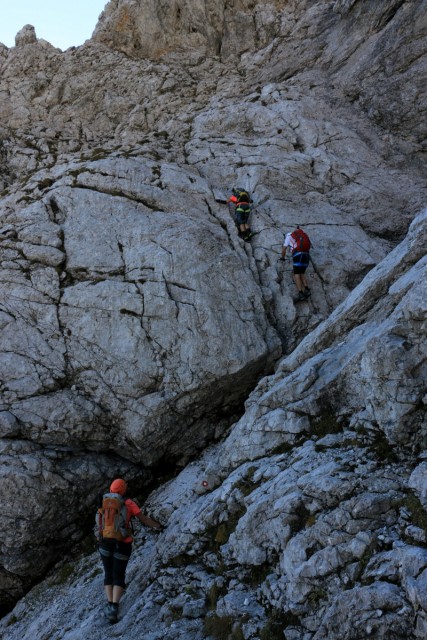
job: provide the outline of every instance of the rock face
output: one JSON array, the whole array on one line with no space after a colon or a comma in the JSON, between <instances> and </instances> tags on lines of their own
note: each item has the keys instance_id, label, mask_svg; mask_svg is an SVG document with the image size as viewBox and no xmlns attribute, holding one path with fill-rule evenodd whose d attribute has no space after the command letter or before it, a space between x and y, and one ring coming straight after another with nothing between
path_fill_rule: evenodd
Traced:
<instances>
[{"instance_id":1,"label":"rock face","mask_svg":"<svg viewBox=\"0 0 427 640\"><path fill-rule=\"evenodd\" d=\"M116 453L110 469L102 464L98 479L115 473L123 458L145 468L187 457L220 435L242 403L248 389L280 353L280 341L267 319L262 293L251 271L251 259L233 247L237 244L208 209L206 199L209 193L203 180L176 167L152 162L115 159L62 167L60 176L45 197L7 216L3 245L2 297L3 301L1 345L3 374L1 435L4 440L38 443L38 457L50 457L50 448L67 447L76 459L76 464L84 466L89 452ZM57 525L48 520L44 527L61 526L62 498L70 489L65 481L56 489L58 497L52 513ZM23 490L12 512L22 512L29 497ZM98 489L88 474L79 491L88 482L92 504ZM202 202L206 209L202 225L197 214ZM1 522L2 531L10 529L9 514ZM239 282L245 281L245 297L240 294ZM14 467L4 471L10 481ZM34 527L28 527L27 536L32 539ZM29 557L27 571L32 571L33 559ZM187 191L180 195L179 182ZM70 510L65 518L78 515ZM155 186L162 179L164 187Z\"/></svg>"},{"instance_id":2,"label":"rock face","mask_svg":"<svg viewBox=\"0 0 427 640\"><path fill-rule=\"evenodd\" d=\"M0 214L1 498L0 592L5 609L85 534L98 493L112 476L125 475L139 492L159 470L185 464L211 443L221 440L150 497L149 508L168 527L156 544L151 536L137 550L125 612L133 622L143 622L149 638L206 638L222 632L247 639L279 636L294 640L365 637L424 638L427 627L425 599L425 404L426 214L420 213L425 202L426 3L341 1L257 2L113 0L107 4L91 41L63 53L38 38L29 24L19 32L14 49L0 48L0 161L2 188ZM77 615L93 636L105 637L105 629L92 630L91 610L100 600L91 580L96 557L69 580L79 598L42 588L51 637ZM295 306L291 268L278 261L283 233L300 223L314 242L310 272L312 301ZM248 188L254 197L253 228L259 232L248 245L239 239L224 200L233 184ZM2 625L9 639L43 636L46 617L20 620L21 607L33 607L36 591ZM123 623L130 640L139 625Z\"/></svg>"},{"instance_id":3,"label":"rock face","mask_svg":"<svg viewBox=\"0 0 427 640\"><path fill-rule=\"evenodd\" d=\"M145 0L141 2L114 0L107 4L93 35L93 40L131 56L143 58L148 57L159 58L167 53L183 48L188 50L195 49L206 55L215 55L219 53L222 37L222 27L227 14L224 2L215 0L207 2L198 0L165 2L157 3L152 0Z\"/></svg>"},{"instance_id":4,"label":"rock face","mask_svg":"<svg viewBox=\"0 0 427 640\"><path fill-rule=\"evenodd\" d=\"M427 574L425 463L426 430L423 402L426 357L425 336L417 328L425 303L427 262L422 248L427 232L427 211L415 219L406 238L298 348L281 362L274 375L261 381L248 400L246 413L222 442L206 450L200 459L187 466L179 476L153 493L144 507L167 525L162 535L150 533L138 538L128 573L128 586L116 632L130 640L138 639L141 627L149 640L189 638L198 640L227 635L248 639L285 637L300 640L369 638L423 639L427 628L426 578ZM61 633L68 640L90 637L101 640L108 630L98 614L102 606L102 580L96 553L72 564L65 565L25 597L0 625L8 640ZM377 377L369 391L362 381L373 374ZM374 354L381 349L381 367Z\"/></svg>"}]
</instances>

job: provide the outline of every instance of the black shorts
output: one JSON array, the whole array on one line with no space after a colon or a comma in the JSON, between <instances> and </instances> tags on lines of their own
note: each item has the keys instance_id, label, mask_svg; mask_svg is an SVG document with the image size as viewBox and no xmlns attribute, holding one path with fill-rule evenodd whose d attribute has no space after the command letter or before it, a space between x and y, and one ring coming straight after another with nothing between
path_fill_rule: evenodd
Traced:
<instances>
[{"instance_id":1,"label":"black shorts","mask_svg":"<svg viewBox=\"0 0 427 640\"><path fill-rule=\"evenodd\" d=\"M309 253L297 253L292 256L293 262L293 274L304 274L309 264L310 258Z\"/></svg>"},{"instance_id":2,"label":"black shorts","mask_svg":"<svg viewBox=\"0 0 427 640\"><path fill-rule=\"evenodd\" d=\"M126 543L108 539L103 539L99 546L99 552L103 563L105 576L104 579L104 585L109 585L125 587L125 575L127 566L132 550L132 543Z\"/></svg>"},{"instance_id":3,"label":"black shorts","mask_svg":"<svg viewBox=\"0 0 427 640\"><path fill-rule=\"evenodd\" d=\"M248 221L250 213L250 208L249 204L247 204L243 203L238 205L235 210L235 219L236 225L248 224Z\"/></svg>"}]
</instances>

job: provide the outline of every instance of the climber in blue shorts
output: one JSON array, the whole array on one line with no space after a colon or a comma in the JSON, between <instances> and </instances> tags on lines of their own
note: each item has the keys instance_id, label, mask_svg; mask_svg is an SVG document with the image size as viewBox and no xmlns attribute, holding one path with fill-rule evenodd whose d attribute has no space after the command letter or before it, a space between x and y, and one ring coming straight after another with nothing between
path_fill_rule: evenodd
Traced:
<instances>
[{"instance_id":1,"label":"climber in blue shorts","mask_svg":"<svg viewBox=\"0 0 427 640\"><path fill-rule=\"evenodd\" d=\"M310 254L311 242L307 234L298 226L294 231L286 234L283 242L281 254L281 260L285 260L287 249L289 247L291 252L293 265L293 273L294 281L298 290L298 296L293 300L296 302L305 301L310 297L311 293L305 274L310 261Z\"/></svg>"}]
</instances>

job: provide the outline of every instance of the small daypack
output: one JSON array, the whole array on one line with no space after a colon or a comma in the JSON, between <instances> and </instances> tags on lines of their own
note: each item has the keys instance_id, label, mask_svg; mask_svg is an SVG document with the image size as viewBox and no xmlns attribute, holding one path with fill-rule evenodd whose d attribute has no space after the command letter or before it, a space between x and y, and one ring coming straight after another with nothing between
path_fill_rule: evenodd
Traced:
<instances>
[{"instance_id":1,"label":"small daypack","mask_svg":"<svg viewBox=\"0 0 427 640\"><path fill-rule=\"evenodd\" d=\"M249 193L245 190L240 188L233 188L232 193L237 199L237 203L245 203L249 204L251 202L251 198Z\"/></svg>"},{"instance_id":2,"label":"small daypack","mask_svg":"<svg viewBox=\"0 0 427 640\"><path fill-rule=\"evenodd\" d=\"M97 512L95 532L99 542L103 539L113 539L121 541L130 535L131 531L127 525L127 510L124 499L120 494L114 493L105 493L102 498L102 503Z\"/></svg>"},{"instance_id":3,"label":"small daypack","mask_svg":"<svg viewBox=\"0 0 427 640\"><path fill-rule=\"evenodd\" d=\"M311 247L311 243L309 238L306 232L298 228L290 234L296 243L295 247L292 250L292 255L299 253L308 253Z\"/></svg>"}]
</instances>

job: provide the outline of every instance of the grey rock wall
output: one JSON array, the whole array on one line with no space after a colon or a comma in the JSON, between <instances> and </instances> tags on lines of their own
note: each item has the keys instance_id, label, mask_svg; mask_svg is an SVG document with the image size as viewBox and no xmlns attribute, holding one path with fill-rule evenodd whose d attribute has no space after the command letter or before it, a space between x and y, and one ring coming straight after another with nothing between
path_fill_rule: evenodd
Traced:
<instances>
[{"instance_id":1,"label":"grey rock wall","mask_svg":"<svg viewBox=\"0 0 427 640\"><path fill-rule=\"evenodd\" d=\"M10 606L84 535L97 494L111 476L125 474L140 492L158 466L185 465L210 443L224 439L151 497L148 508L169 527L156 544L151 537L141 546L130 574L132 586L125 604L127 637L133 638L128 620L142 621L151 637L209 637L210 625L235 623L245 640L286 630L287 639L350 638L355 628L361 637L422 637L427 625L423 598L425 478L425 213L412 222L425 204L425 2L238 2L145 2L109 1L90 41L63 53L39 38L28 24L17 35L15 48L0 47L0 229L1 497L7 505L0 518L2 607ZM44 632L45 616L21 620L22 608L37 601L37 589L4 623L9 638L68 632L70 640L92 630L92 612L101 595L91 596L95 557L69 583L79 596L43 594L51 624ZM296 307L290 265L278 262L283 233L300 223L315 243L309 273L312 301ZM240 240L223 200L237 183L254 193L253 228L259 232L249 245ZM273 376L258 381L284 355ZM82 627L72 630L72 615L78 615Z\"/></svg>"},{"instance_id":2,"label":"grey rock wall","mask_svg":"<svg viewBox=\"0 0 427 640\"><path fill-rule=\"evenodd\" d=\"M62 515L64 495L90 489L85 500L92 505L106 473L116 475L126 459L128 472L143 479L144 471L165 461L183 463L214 438L218 438L241 407L248 390L281 353L279 336L267 319L262 291L250 268L252 258L237 248L238 243L209 211L210 192L204 180L177 165L120 158L64 167L45 197L4 214L8 224L3 228L1 361L3 381L1 435L4 443L32 443L37 449L35 465L51 459L51 450L64 449L83 469L80 485L56 470L62 481L49 517L38 522L41 529L55 536L65 527L77 527L78 513L71 508ZM44 563L34 563L31 555L24 561L24 550L34 537L34 527L29 525L12 545L20 557L20 573L36 575L59 554L57 543L46 550L38 533ZM51 499L35 486L51 479L23 472L25 482L13 501L13 512L24 513L29 496L24 488L28 482L46 503ZM17 449L15 465L3 467L6 495L22 456ZM85 461L95 453L102 459L110 454L110 468L102 464L89 473ZM13 575L8 543L4 543L5 568ZM10 528L10 515L3 515L0 525L4 532ZM33 458L24 446L26 459ZM239 291L245 281L245 296ZM155 184L163 180L163 189Z\"/></svg>"},{"instance_id":3,"label":"grey rock wall","mask_svg":"<svg viewBox=\"0 0 427 640\"><path fill-rule=\"evenodd\" d=\"M282 359L273 376L262 379L247 401L245 414L232 428L228 436L190 464L178 476L152 493L144 507L166 525L162 534L140 533L128 572L128 588L121 604L120 620L113 632L131 640L143 635L151 640L188 638L203 640L225 634L252 640L271 636L304 640L368 638L422 640L427 628L427 603L425 597L427 563L425 385L426 345L425 335L427 210L415 218L405 239L355 288L351 295L288 356ZM89 629L96 640L110 631L99 615L103 603L99 560L95 554L67 566L69 575L62 584L59 570L25 597L2 623L7 640L25 639L41 633L60 634L68 640L84 638ZM39 614L40 598L48 621Z\"/></svg>"}]
</instances>

